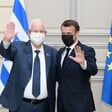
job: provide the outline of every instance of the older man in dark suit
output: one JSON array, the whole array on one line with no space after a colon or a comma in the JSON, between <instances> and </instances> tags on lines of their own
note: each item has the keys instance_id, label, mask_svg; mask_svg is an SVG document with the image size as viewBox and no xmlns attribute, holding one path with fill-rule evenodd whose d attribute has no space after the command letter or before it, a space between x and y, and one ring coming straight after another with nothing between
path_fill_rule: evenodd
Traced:
<instances>
[{"instance_id":1,"label":"older man in dark suit","mask_svg":"<svg viewBox=\"0 0 112 112\"><path fill-rule=\"evenodd\" d=\"M65 20L61 26L62 38L62 40L65 45L65 47L61 48L58 53L57 58L57 79L59 84L58 91L57 112L93 112L95 109L92 93L90 85L90 79L91 75L95 75L97 72L97 67L96 63L95 52L93 48L85 45L81 43L78 39L79 33L80 28L78 22L77 22L73 20Z\"/></svg>"},{"instance_id":2,"label":"older man in dark suit","mask_svg":"<svg viewBox=\"0 0 112 112\"><path fill-rule=\"evenodd\" d=\"M9 78L5 88L1 96L0 97L0 104L9 109L10 112L54 112L55 110L55 85L56 59L56 55L57 51L53 48L43 44L45 38L46 32L45 26L41 20L36 20L31 21L31 24L29 32L29 40L30 41L26 42L19 41L11 43L12 38L17 34L15 31L15 25L12 21L7 25L3 40L0 45L0 54L4 57L14 62L13 63L13 64Z\"/></svg>"}]
</instances>

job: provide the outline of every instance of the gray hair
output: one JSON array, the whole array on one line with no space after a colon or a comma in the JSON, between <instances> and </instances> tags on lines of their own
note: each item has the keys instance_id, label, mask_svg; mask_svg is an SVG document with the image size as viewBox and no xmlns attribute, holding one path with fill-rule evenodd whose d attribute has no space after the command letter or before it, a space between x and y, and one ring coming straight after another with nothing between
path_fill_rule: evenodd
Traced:
<instances>
[{"instance_id":1,"label":"gray hair","mask_svg":"<svg viewBox=\"0 0 112 112\"><path fill-rule=\"evenodd\" d=\"M40 19L35 19L31 20L29 27L30 30L32 25L32 24L36 22L39 22L43 24L44 26L45 28L45 26L44 22Z\"/></svg>"}]
</instances>

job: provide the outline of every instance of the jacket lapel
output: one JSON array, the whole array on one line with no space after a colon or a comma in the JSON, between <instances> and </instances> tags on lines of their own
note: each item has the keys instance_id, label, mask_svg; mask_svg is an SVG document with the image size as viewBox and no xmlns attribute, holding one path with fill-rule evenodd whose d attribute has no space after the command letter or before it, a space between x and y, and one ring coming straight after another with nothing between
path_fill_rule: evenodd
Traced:
<instances>
[{"instance_id":1,"label":"jacket lapel","mask_svg":"<svg viewBox=\"0 0 112 112\"><path fill-rule=\"evenodd\" d=\"M49 48L45 45L44 46L44 50L45 56L46 68L46 75L48 78L48 74L50 69L51 60L52 56L51 58L51 52Z\"/></svg>"},{"instance_id":2,"label":"jacket lapel","mask_svg":"<svg viewBox=\"0 0 112 112\"><path fill-rule=\"evenodd\" d=\"M63 48L62 48L59 50L57 58L58 58L57 61L58 67L57 65L58 70L61 70L62 68L61 63L62 53L64 52L65 48L64 46Z\"/></svg>"},{"instance_id":3,"label":"jacket lapel","mask_svg":"<svg viewBox=\"0 0 112 112\"><path fill-rule=\"evenodd\" d=\"M74 47L70 54L70 56L75 56L75 54ZM81 44L79 40L78 43L74 46L80 46L81 48Z\"/></svg>"},{"instance_id":4,"label":"jacket lapel","mask_svg":"<svg viewBox=\"0 0 112 112\"><path fill-rule=\"evenodd\" d=\"M26 52L26 57L28 61L29 67L30 68L32 69L32 57L33 59L32 54L32 50L31 45L29 40L26 44L25 49L24 47L25 54Z\"/></svg>"},{"instance_id":5,"label":"jacket lapel","mask_svg":"<svg viewBox=\"0 0 112 112\"><path fill-rule=\"evenodd\" d=\"M46 70L46 75L48 78L48 74L50 69L51 60L52 56L51 58L51 52L49 48L50 47L48 47L45 45L43 45L44 49L45 56ZM26 58L28 59L29 68L33 69L32 68L32 57L33 59L32 54L32 50L31 45L29 40L28 44L27 42L24 50L26 54Z\"/></svg>"}]
</instances>

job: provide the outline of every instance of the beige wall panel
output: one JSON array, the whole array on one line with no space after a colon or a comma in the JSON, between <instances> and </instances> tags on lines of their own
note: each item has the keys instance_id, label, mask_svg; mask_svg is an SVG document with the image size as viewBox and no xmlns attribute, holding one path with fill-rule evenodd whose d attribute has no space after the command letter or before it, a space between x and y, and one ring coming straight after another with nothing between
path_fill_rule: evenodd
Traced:
<instances>
[{"instance_id":1,"label":"beige wall panel","mask_svg":"<svg viewBox=\"0 0 112 112\"><path fill-rule=\"evenodd\" d=\"M102 0L104 1L100 0L77 0L78 4L78 18L80 21L84 29L88 29L92 30L91 29L95 30L104 29L108 29L110 25L112 19L112 15L111 13L112 9L111 4L112 4L112 0Z\"/></svg>"},{"instance_id":2,"label":"beige wall panel","mask_svg":"<svg viewBox=\"0 0 112 112\"><path fill-rule=\"evenodd\" d=\"M3 35L5 34L1 33L0 34L0 43L3 38Z\"/></svg>"},{"instance_id":3,"label":"beige wall panel","mask_svg":"<svg viewBox=\"0 0 112 112\"><path fill-rule=\"evenodd\" d=\"M100 112L112 112L112 106L103 102L101 102L101 109L102 111Z\"/></svg>"},{"instance_id":4,"label":"beige wall panel","mask_svg":"<svg viewBox=\"0 0 112 112\"><path fill-rule=\"evenodd\" d=\"M0 0L0 6L12 6L13 2L13 0Z\"/></svg>"},{"instance_id":5,"label":"beige wall panel","mask_svg":"<svg viewBox=\"0 0 112 112\"><path fill-rule=\"evenodd\" d=\"M0 14L2 14L2 17L0 19L0 31L4 31L5 28L7 23L10 21L11 15L11 8L9 7L3 7L5 8L0 8Z\"/></svg>"},{"instance_id":6,"label":"beige wall panel","mask_svg":"<svg viewBox=\"0 0 112 112\"><path fill-rule=\"evenodd\" d=\"M102 68L98 67L98 70L97 75L92 77L93 80L94 78L94 82L96 80L98 80L102 81L104 76L104 67ZM101 81L101 83L102 83L102 82Z\"/></svg>"},{"instance_id":7,"label":"beige wall panel","mask_svg":"<svg viewBox=\"0 0 112 112\"><path fill-rule=\"evenodd\" d=\"M102 95L102 81L103 81L103 77L96 77L96 78L91 79L91 87L92 87L93 95L94 96L95 104L96 105L96 112L112 112L112 106L105 103L101 100L101 95ZM103 74L103 73L102 73ZM102 76L103 76L103 75Z\"/></svg>"},{"instance_id":8,"label":"beige wall panel","mask_svg":"<svg viewBox=\"0 0 112 112\"><path fill-rule=\"evenodd\" d=\"M81 41L90 45L92 44L101 45L106 45L108 42L108 37L110 36L106 35L97 35L93 34L83 35L82 34L79 36L79 40L81 40Z\"/></svg>"},{"instance_id":9,"label":"beige wall panel","mask_svg":"<svg viewBox=\"0 0 112 112\"><path fill-rule=\"evenodd\" d=\"M97 79L95 80L90 81L93 82L91 84L94 98L96 107L96 112L102 112L101 103L101 95L102 81Z\"/></svg>"},{"instance_id":10,"label":"beige wall panel","mask_svg":"<svg viewBox=\"0 0 112 112\"><path fill-rule=\"evenodd\" d=\"M39 18L41 19L46 23L47 29L53 32L57 30L59 30L60 25L64 19L69 18L70 18L70 1L68 0L66 0L66 3L65 0L47 0L47 2L44 1L46 0L28 0L30 1L25 0L26 6L28 13L29 21L33 20L31 19Z\"/></svg>"},{"instance_id":11,"label":"beige wall panel","mask_svg":"<svg viewBox=\"0 0 112 112\"><path fill-rule=\"evenodd\" d=\"M105 63L106 55L107 51L106 47L102 46L95 48L96 54L97 63ZM102 47L102 48L101 49L101 47Z\"/></svg>"},{"instance_id":12,"label":"beige wall panel","mask_svg":"<svg viewBox=\"0 0 112 112\"><path fill-rule=\"evenodd\" d=\"M63 43L62 44L61 37L62 36L56 35L47 35L45 40L47 44L55 45L59 45L61 47Z\"/></svg>"}]
</instances>

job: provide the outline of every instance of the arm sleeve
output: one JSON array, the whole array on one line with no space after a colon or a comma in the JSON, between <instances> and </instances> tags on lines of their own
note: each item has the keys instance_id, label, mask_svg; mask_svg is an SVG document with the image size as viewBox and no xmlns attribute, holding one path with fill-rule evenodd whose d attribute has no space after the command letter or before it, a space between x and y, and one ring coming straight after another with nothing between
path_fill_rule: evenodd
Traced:
<instances>
[{"instance_id":1,"label":"arm sleeve","mask_svg":"<svg viewBox=\"0 0 112 112\"><path fill-rule=\"evenodd\" d=\"M3 45L5 49L8 49L10 45L10 42L8 42L4 40L3 41Z\"/></svg>"}]
</instances>

